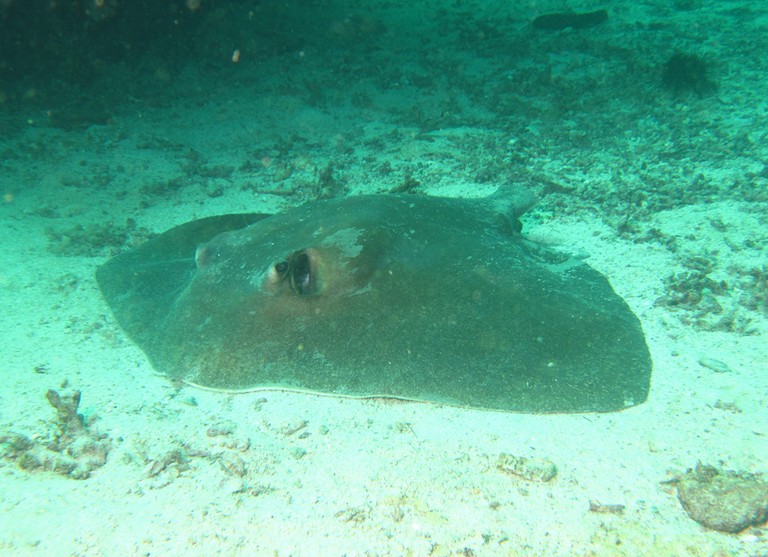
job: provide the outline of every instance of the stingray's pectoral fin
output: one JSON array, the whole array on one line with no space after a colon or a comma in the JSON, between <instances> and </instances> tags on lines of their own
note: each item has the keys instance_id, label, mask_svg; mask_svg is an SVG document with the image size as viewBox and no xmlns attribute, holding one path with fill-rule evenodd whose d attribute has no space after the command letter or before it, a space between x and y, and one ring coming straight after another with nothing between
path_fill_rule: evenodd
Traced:
<instances>
[{"instance_id":1,"label":"stingray's pectoral fin","mask_svg":"<svg viewBox=\"0 0 768 557\"><path fill-rule=\"evenodd\" d=\"M221 233L246 227L271 215L254 214L237 214L209 217L182 224L146 242L137 248L114 257L97 269L96 276L100 288L119 323L130 336L138 339L153 334L146 324L161 322L161 316L167 313L178 295L192 278L195 270L195 254L198 245L209 241Z\"/></svg>"}]
</instances>

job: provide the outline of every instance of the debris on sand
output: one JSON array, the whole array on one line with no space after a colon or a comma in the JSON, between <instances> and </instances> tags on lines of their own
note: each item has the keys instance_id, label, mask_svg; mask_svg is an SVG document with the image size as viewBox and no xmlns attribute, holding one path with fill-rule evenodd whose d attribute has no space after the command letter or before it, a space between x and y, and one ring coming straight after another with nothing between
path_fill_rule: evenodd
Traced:
<instances>
[{"instance_id":1,"label":"debris on sand","mask_svg":"<svg viewBox=\"0 0 768 557\"><path fill-rule=\"evenodd\" d=\"M60 475L74 479L87 479L92 472L105 464L111 444L106 434L99 434L92 430L84 416L77 412L81 395L80 391L73 391L63 395L51 388L46 394L46 398L51 406L56 410L57 417L50 432L45 435L35 435L29 436L12 432L0 434L0 457L15 462L20 468L30 471L50 471Z\"/></svg>"}]
</instances>

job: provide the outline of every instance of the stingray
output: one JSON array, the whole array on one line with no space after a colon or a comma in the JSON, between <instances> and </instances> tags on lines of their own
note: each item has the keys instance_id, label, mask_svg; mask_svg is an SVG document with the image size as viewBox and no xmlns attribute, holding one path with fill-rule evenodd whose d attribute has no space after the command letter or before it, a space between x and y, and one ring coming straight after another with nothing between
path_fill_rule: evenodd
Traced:
<instances>
[{"instance_id":1,"label":"stingray","mask_svg":"<svg viewBox=\"0 0 768 557\"><path fill-rule=\"evenodd\" d=\"M180 225L108 261L97 270L97 281L120 326L148 357L154 367L173 378L205 388L233 392L274 389L363 398L382 397L504 411L533 412L601 412L621 410L647 400L652 364L639 320L603 276L582 261L523 237L518 219L531 205L530 193L504 187L494 195L474 200L400 194L376 194L310 202L276 215L240 214L205 218Z\"/></svg>"}]
</instances>

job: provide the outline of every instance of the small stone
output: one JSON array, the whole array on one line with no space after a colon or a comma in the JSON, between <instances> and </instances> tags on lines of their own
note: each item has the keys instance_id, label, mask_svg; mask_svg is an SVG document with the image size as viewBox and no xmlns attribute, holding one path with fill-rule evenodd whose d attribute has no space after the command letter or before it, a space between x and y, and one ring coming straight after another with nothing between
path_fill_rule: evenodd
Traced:
<instances>
[{"instance_id":1,"label":"small stone","mask_svg":"<svg viewBox=\"0 0 768 557\"><path fill-rule=\"evenodd\" d=\"M604 504L596 500L589 500L589 511L592 512L602 514L622 514L625 509L625 505L621 504Z\"/></svg>"},{"instance_id":2,"label":"small stone","mask_svg":"<svg viewBox=\"0 0 768 557\"><path fill-rule=\"evenodd\" d=\"M229 421L223 421L210 426L206 431L206 436L211 437L228 436L233 434L236 429L236 423Z\"/></svg>"},{"instance_id":3,"label":"small stone","mask_svg":"<svg viewBox=\"0 0 768 557\"><path fill-rule=\"evenodd\" d=\"M287 423L280 427L279 432L287 437L287 436L291 436L307 427L309 421L301 419L298 419L291 422Z\"/></svg>"},{"instance_id":4,"label":"small stone","mask_svg":"<svg viewBox=\"0 0 768 557\"><path fill-rule=\"evenodd\" d=\"M711 358L701 358L697 361L701 366L711 370L717 373L727 373L732 371L728 365L722 361Z\"/></svg>"},{"instance_id":5,"label":"small stone","mask_svg":"<svg viewBox=\"0 0 768 557\"><path fill-rule=\"evenodd\" d=\"M223 471L231 476L242 477L247 473L247 467L245 462L241 457L236 454L230 453L224 453L219 459L219 463Z\"/></svg>"},{"instance_id":6,"label":"small stone","mask_svg":"<svg viewBox=\"0 0 768 557\"><path fill-rule=\"evenodd\" d=\"M294 458L298 460L302 459L307 453L307 452L304 448L298 447L293 447L290 451L291 455Z\"/></svg>"},{"instance_id":7,"label":"small stone","mask_svg":"<svg viewBox=\"0 0 768 557\"><path fill-rule=\"evenodd\" d=\"M503 472L508 474L517 476L528 481L543 482L547 482L553 479L557 473L557 467L551 460L544 458L532 458L522 457L501 453L497 461L497 468Z\"/></svg>"}]
</instances>

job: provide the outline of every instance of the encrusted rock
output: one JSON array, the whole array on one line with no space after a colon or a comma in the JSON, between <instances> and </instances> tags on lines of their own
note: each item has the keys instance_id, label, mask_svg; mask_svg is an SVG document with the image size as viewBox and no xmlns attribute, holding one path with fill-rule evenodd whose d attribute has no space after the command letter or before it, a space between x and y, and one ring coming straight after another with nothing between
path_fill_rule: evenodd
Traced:
<instances>
[{"instance_id":1,"label":"encrusted rock","mask_svg":"<svg viewBox=\"0 0 768 557\"><path fill-rule=\"evenodd\" d=\"M695 521L710 529L731 533L737 533L750 526L762 524L768 520L768 483L756 475L742 472L721 470L717 468L699 463L694 470L690 470L679 479L677 486L678 498L687 514Z\"/></svg>"}]
</instances>

